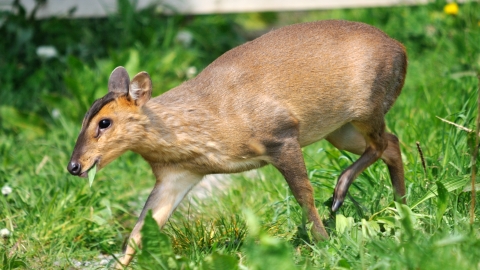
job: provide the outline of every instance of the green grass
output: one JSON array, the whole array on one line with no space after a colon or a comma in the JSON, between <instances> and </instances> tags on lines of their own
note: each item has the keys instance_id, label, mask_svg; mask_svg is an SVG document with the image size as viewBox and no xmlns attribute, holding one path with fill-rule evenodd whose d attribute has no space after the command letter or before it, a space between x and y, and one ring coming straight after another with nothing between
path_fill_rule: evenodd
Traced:
<instances>
[{"instance_id":1,"label":"green grass","mask_svg":"<svg viewBox=\"0 0 480 270\"><path fill-rule=\"evenodd\" d=\"M10 53L0 60L2 89L0 96L0 188L9 185L14 191L7 196L0 196L0 229L7 228L12 235L0 239L0 268L53 269L96 268L100 254L118 255L154 183L154 178L147 164L139 156L127 153L98 173L91 189L87 180L68 175L66 168L84 114L93 100L105 94L109 73L116 65L124 65L132 75L146 69L152 76L155 94L160 94L187 79L189 66L200 70L222 52L244 41L240 33L259 27L333 18L361 21L377 26L406 45L409 56L407 80L401 95L387 117L387 129L400 137L406 178L408 207L394 205L391 185L386 166L379 161L362 173L350 188L349 196L337 215L331 215L328 205L338 176L357 156L337 150L325 142L319 142L303 149L308 171L315 190L316 204L331 236L329 241L316 244L309 241L301 228L301 211L280 174L270 165L254 173L234 175L206 198L187 197L161 232L167 236L159 235L154 226L144 232L158 240L143 251L132 267L138 269L182 268L213 269L287 269L295 266L300 269L479 269L480 248L478 196L474 224L469 224L471 195L469 190L474 136L438 119L442 118L474 130L477 113L478 82L476 75L480 70L480 6L476 3L463 4L456 16L444 14L442 1L424 6L303 12L182 17L162 17L147 11L137 15L125 8L122 16L98 21L71 21L68 26L78 26L86 36L81 50L75 32L59 41L48 37L57 35L63 21L49 20L36 24L17 17L9 18L0 30L11 34L9 41L0 41L1 47ZM36 45L57 45L60 56L54 59L32 60ZM183 44L174 39L179 31L189 31L193 37L192 44ZM34 34L24 43L19 43L21 33L34 27ZM118 40L117 28L128 29L125 41ZM424 171L416 142L421 146L426 164ZM22 65L12 65L15 57L24 61ZM134 30L139 27L146 28L143 34Z\"/></svg>"}]
</instances>

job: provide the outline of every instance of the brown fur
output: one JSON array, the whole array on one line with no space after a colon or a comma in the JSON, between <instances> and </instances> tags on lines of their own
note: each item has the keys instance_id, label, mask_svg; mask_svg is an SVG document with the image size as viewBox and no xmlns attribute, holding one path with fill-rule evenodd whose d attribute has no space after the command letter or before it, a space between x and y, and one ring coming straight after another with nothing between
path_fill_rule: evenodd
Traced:
<instances>
[{"instance_id":1,"label":"brown fur","mask_svg":"<svg viewBox=\"0 0 480 270\"><path fill-rule=\"evenodd\" d=\"M101 168L129 149L138 153L151 165L157 180L129 240L140 246L140 230L147 210L152 209L154 218L162 226L188 191L207 174L239 172L271 164L281 172L309 220L313 223L312 232L317 240L329 238L314 205L313 190L306 173L301 147L325 138L335 146L362 156L341 174L335 189L333 211L340 207L351 183L359 173L381 157L388 166L396 198L404 201L405 190L402 163L398 140L394 135L385 132L384 116L400 93L405 77L407 61L404 47L377 29L364 24L344 21L321 21L289 26L274 31L225 53L194 78L160 96L151 99L151 80L145 72L139 73L130 81L125 70L121 67L113 70L109 83L109 92L115 93L115 99L93 107L85 120L68 168L73 174L84 175L95 163ZM129 245L121 263L127 265L132 258L134 249ZM111 120L109 128L99 129L99 122L103 119Z\"/></svg>"}]
</instances>

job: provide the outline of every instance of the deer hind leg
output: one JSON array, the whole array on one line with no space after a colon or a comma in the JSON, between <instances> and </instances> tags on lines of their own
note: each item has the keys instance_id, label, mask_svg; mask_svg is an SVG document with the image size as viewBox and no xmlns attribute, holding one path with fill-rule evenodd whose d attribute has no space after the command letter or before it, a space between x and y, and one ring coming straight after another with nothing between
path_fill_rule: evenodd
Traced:
<instances>
[{"instance_id":1,"label":"deer hind leg","mask_svg":"<svg viewBox=\"0 0 480 270\"><path fill-rule=\"evenodd\" d=\"M289 138L284 140L282 144L275 149L270 149L270 155L272 159L272 164L281 172L289 186L296 200L302 208L308 219L308 221L313 223L312 229L312 234L315 240L319 241L328 239L328 235L321 220L314 203L313 189L308 177L300 145L296 138Z\"/></svg>"},{"instance_id":2,"label":"deer hind leg","mask_svg":"<svg viewBox=\"0 0 480 270\"><path fill-rule=\"evenodd\" d=\"M384 131L384 124L383 119L378 121L376 126L354 123L348 123L327 136L326 139L336 147L341 150L345 150L362 156L342 173L337 183L334 194L334 202L332 206L332 211L337 211L343 202L349 187L353 181L361 172L380 158L387 164L395 194L395 200L401 200L405 204L405 190L403 166L398 140L396 136Z\"/></svg>"},{"instance_id":3,"label":"deer hind leg","mask_svg":"<svg viewBox=\"0 0 480 270\"><path fill-rule=\"evenodd\" d=\"M133 258L135 251L135 246L141 247L141 236L140 231L143 226L145 217L149 209L152 210L152 215L161 229L164 226L170 216L191 188L201 180L204 176L191 173L187 171L177 169L163 168L160 173L154 170L157 180L154 188L150 194L144 207L134 228L131 233L124 252L124 256L116 266L117 269L123 269L123 267L128 265Z\"/></svg>"},{"instance_id":4,"label":"deer hind leg","mask_svg":"<svg viewBox=\"0 0 480 270\"><path fill-rule=\"evenodd\" d=\"M388 145L383 154L382 159L387 165L394 190L394 197L396 201L400 201L404 204L406 204L406 200L405 196L406 192L405 188L404 175L403 162L401 157L401 153L399 145L399 140L395 135L390 133L386 133L386 137L388 142Z\"/></svg>"}]
</instances>

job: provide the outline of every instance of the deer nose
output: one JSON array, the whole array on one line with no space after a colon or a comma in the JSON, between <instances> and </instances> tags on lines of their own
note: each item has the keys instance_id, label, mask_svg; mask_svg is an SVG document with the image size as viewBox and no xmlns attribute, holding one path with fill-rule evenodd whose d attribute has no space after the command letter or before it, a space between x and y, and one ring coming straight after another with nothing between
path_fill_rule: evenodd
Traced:
<instances>
[{"instance_id":1,"label":"deer nose","mask_svg":"<svg viewBox=\"0 0 480 270\"><path fill-rule=\"evenodd\" d=\"M81 165L79 163L72 161L68 164L67 168L69 172L73 175L79 175L81 172Z\"/></svg>"}]
</instances>

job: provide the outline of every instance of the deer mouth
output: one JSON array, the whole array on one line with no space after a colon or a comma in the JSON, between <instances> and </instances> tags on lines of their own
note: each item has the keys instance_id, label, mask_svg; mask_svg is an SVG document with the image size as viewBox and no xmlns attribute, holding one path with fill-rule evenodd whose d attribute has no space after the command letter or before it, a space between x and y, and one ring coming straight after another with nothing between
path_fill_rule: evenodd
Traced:
<instances>
[{"instance_id":1,"label":"deer mouth","mask_svg":"<svg viewBox=\"0 0 480 270\"><path fill-rule=\"evenodd\" d=\"M78 176L82 178L86 178L88 177L88 173L93 167L99 163L99 162L98 158L97 160L95 160L93 164L87 169Z\"/></svg>"}]
</instances>

